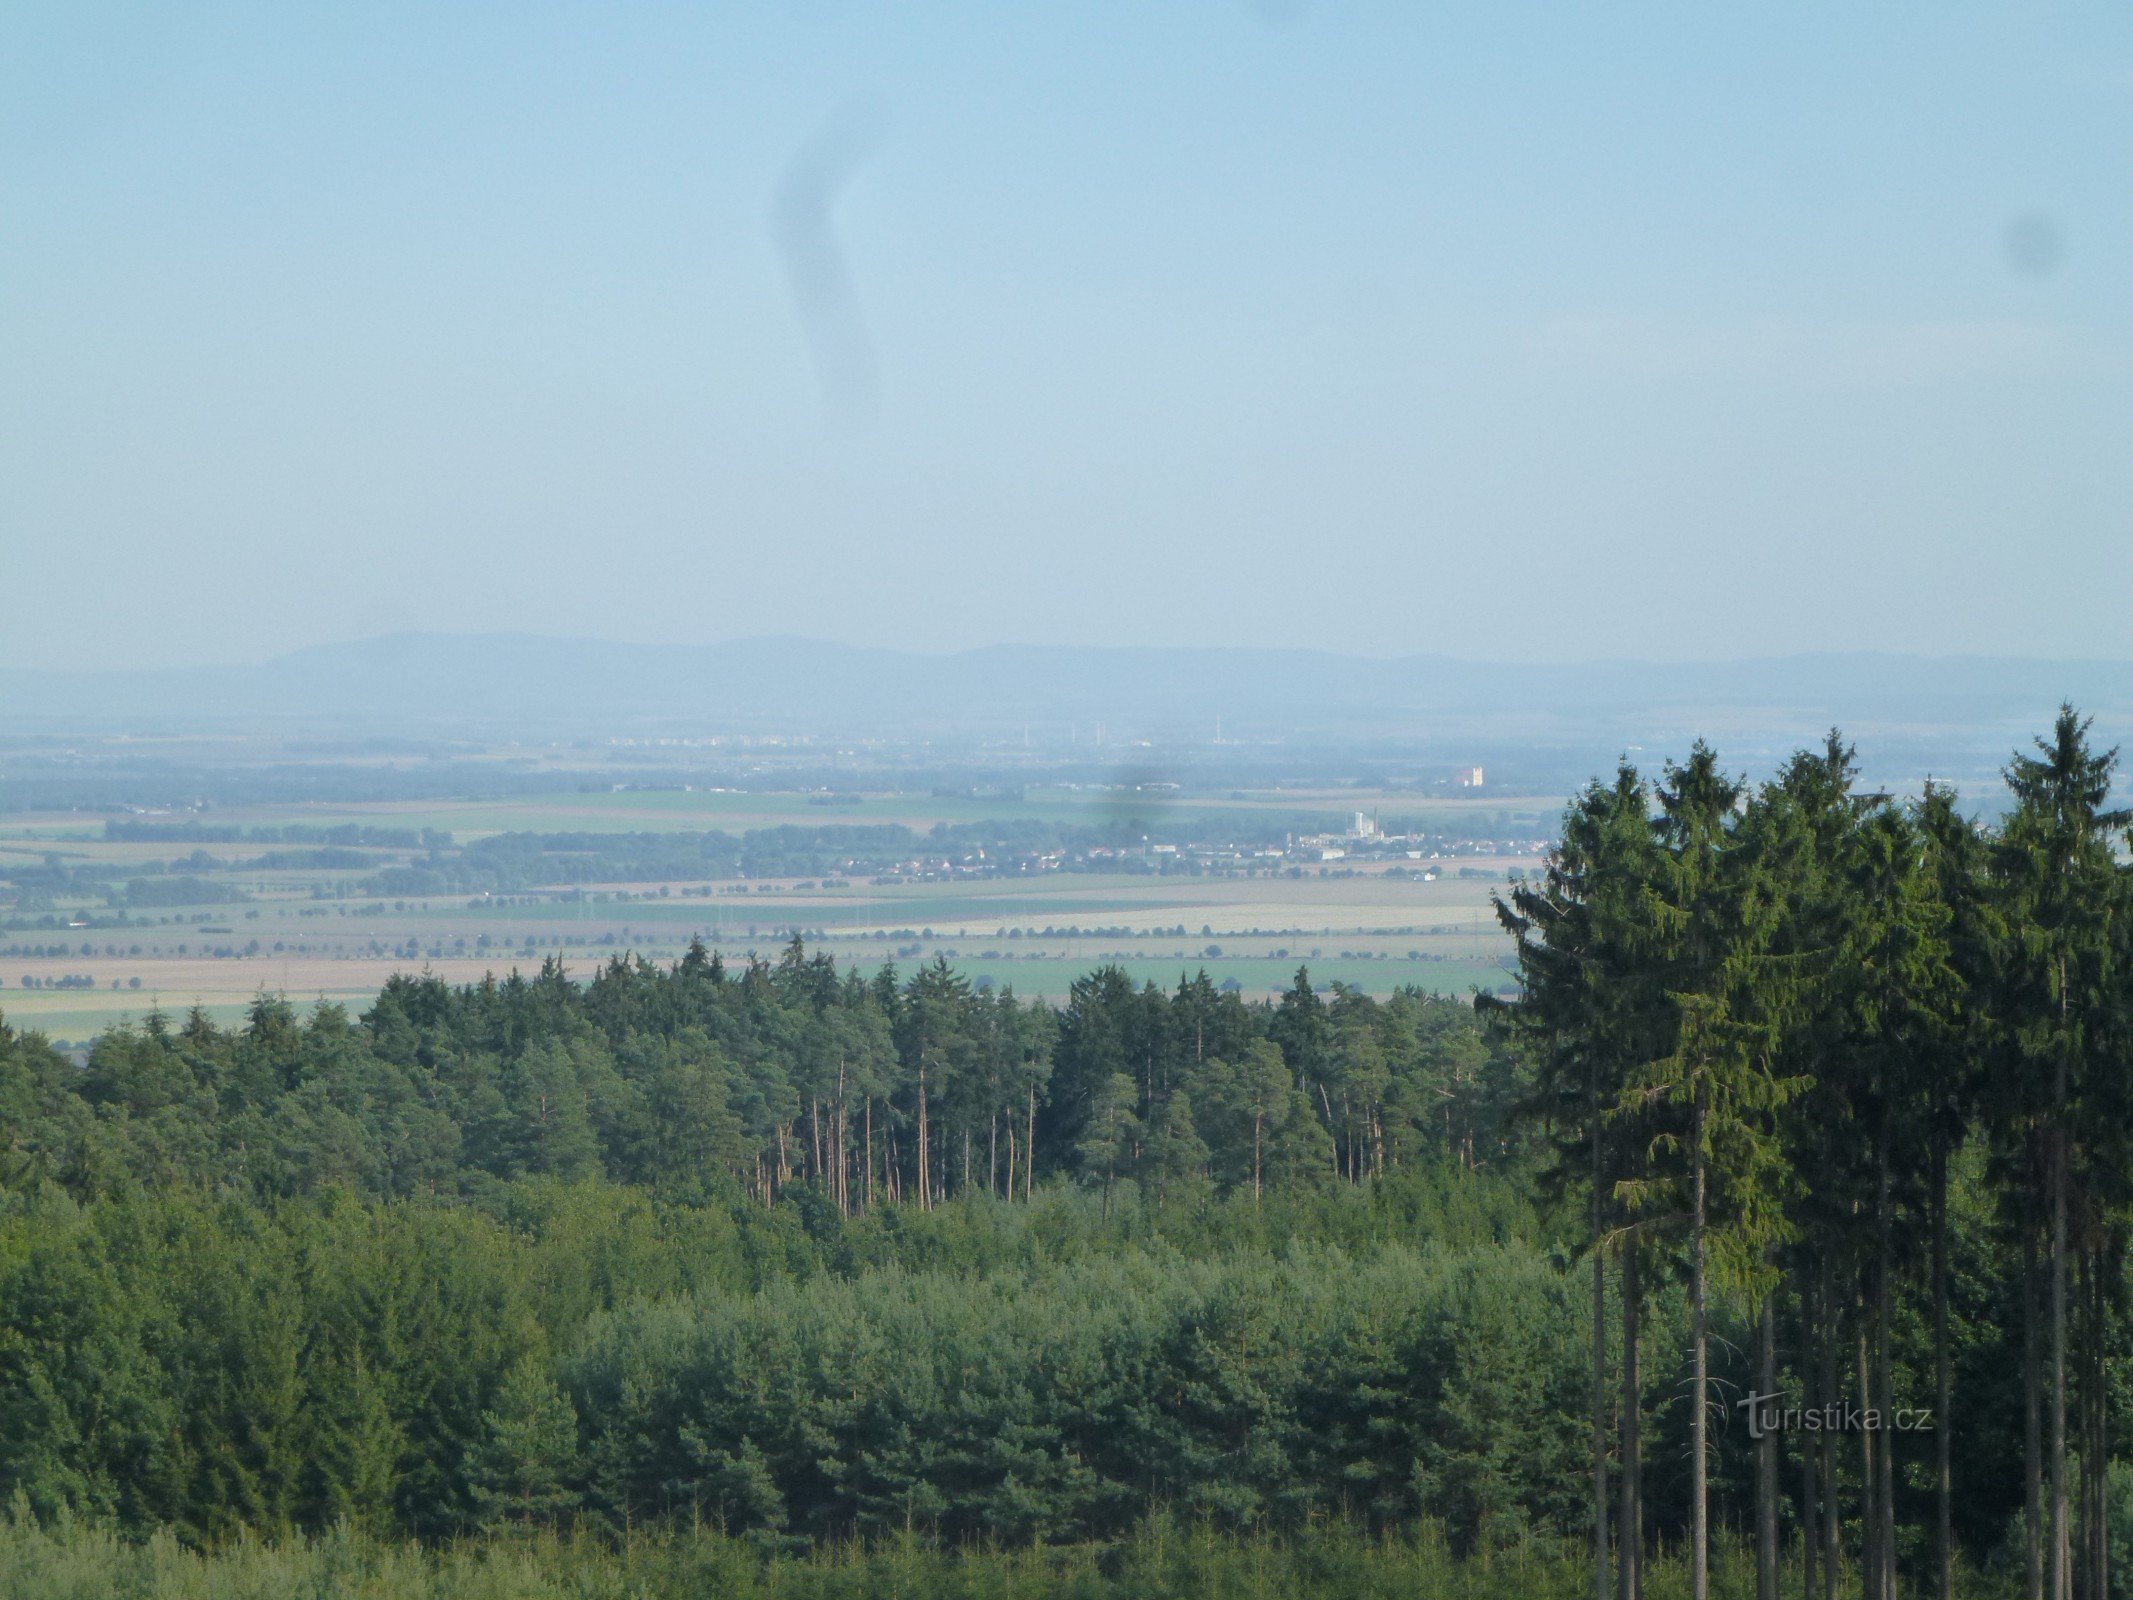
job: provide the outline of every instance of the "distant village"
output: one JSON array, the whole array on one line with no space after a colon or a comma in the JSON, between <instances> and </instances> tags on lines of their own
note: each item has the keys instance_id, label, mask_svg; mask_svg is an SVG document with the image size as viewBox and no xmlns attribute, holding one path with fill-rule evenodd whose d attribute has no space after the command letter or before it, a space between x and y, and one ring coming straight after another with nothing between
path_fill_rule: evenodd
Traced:
<instances>
[{"instance_id":1,"label":"distant village","mask_svg":"<svg viewBox=\"0 0 2133 1600\"><path fill-rule=\"evenodd\" d=\"M1179 873L1224 876L1378 875L1432 881L1441 876L1523 878L1526 864L1545 856L1551 840L1540 832L1512 832L1502 837L1454 835L1441 832L1387 831L1377 812L1351 811L1345 829L1337 832L1288 833L1276 838L1159 838L1149 835L1128 841L1067 844L1017 851L979 845L920 854L886 865L855 858L842 866L850 874L873 874L877 884L956 877L992 877L1070 871ZM1479 790L1485 781L1482 767L1460 768L1460 787Z\"/></svg>"}]
</instances>

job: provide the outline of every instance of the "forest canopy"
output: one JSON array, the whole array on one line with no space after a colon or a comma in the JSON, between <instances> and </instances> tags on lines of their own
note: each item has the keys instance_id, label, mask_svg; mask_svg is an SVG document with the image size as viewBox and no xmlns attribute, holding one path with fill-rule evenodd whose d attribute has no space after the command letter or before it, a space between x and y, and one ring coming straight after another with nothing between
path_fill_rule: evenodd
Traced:
<instances>
[{"instance_id":1,"label":"forest canopy","mask_svg":"<svg viewBox=\"0 0 2133 1600\"><path fill-rule=\"evenodd\" d=\"M465 986L399 975L361 1013L262 995L239 1026L158 1014L100 1037L79 1062L0 1022L0 1488L31 1519L221 1545L245 1532L439 1540L542 1529L600 1538L712 1524L768 1555L882 1538L1040 1546L1132 1539L1163 1515L1256 1538L1335 1524L1440 1540L1453 1556L1588 1553L1594 1582L1635 1600L1656 1551L1684 1550L1692 1592L1729 1527L1748 1540L1764 1600L1788 1571L1817 1595L1994 1581L2101 1600L2133 1487L2122 1467L2128 1035L2133 1033L2123 815L2108 806L2113 765L2072 712L2008 770L2010 809L1988 828L1939 788L1910 801L1859 791L1852 751L1836 736L1751 787L1701 745L1651 778L1626 765L1573 798L1545 870L1499 902L1516 950L1509 998L1373 997L1300 971L1278 1000L1251 1003L1188 971L1166 989L1099 967L1054 1006L975 986L948 964L844 970L796 936L777 955L728 964L699 945L666 965L619 954L581 980L555 960ZM1780 1415L1831 1406L1925 1423L1802 1431ZM1780 1420L1744 1426L1744 1395Z\"/></svg>"}]
</instances>

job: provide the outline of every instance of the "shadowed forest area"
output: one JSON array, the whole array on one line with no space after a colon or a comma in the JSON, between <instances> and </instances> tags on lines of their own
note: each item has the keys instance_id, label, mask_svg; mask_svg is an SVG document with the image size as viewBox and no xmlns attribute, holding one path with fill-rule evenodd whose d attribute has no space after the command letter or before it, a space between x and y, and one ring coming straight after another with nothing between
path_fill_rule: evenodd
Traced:
<instances>
[{"instance_id":1,"label":"shadowed forest area","mask_svg":"<svg viewBox=\"0 0 2133 1600\"><path fill-rule=\"evenodd\" d=\"M1514 998L1370 997L1299 973L1278 1002L1249 1002L1189 973L1169 990L1096 969L1059 1008L972 986L947 962L862 973L793 941L773 959L611 960L582 982L558 962L469 986L397 976L361 1014L262 995L241 1027L159 1014L95 1040L83 1063L0 1023L0 1589L33 1594L1493 1594L2111 1597L2133 1516L2133 1475L2122 1462L2133 919L2112 766L2073 712L2008 769L2008 810L1983 827L1944 789L1911 802L1860 792L1838 736L1751 789L1702 746L1650 779L1626 766L1573 799L1548 867L1499 906L1518 946Z\"/></svg>"}]
</instances>

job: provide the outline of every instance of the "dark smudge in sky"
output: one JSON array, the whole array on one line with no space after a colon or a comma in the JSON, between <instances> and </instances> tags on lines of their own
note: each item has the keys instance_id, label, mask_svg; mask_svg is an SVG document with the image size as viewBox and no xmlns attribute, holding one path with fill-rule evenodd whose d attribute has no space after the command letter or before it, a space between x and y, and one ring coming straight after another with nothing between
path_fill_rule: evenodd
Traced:
<instances>
[{"instance_id":1,"label":"dark smudge in sky","mask_svg":"<svg viewBox=\"0 0 2133 1600\"><path fill-rule=\"evenodd\" d=\"M2026 212L2015 217L2007 227L2004 242L2007 259L2012 269L2020 275L2040 278L2050 276L2058 267L2063 256L2063 243L2059 229L2050 217L2038 212Z\"/></svg>"},{"instance_id":2,"label":"dark smudge in sky","mask_svg":"<svg viewBox=\"0 0 2133 1600\"><path fill-rule=\"evenodd\" d=\"M844 252L832 224L832 206L878 143L878 118L868 109L846 109L810 138L798 151L777 182L770 211L773 234L822 389L825 406L846 418L873 414L878 392L877 362Z\"/></svg>"}]
</instances>

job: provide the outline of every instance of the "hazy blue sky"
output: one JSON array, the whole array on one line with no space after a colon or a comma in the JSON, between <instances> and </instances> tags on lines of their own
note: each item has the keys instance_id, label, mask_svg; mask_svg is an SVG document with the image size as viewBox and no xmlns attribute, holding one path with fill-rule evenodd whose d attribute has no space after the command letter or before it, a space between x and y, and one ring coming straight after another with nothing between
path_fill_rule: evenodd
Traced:
<instances>
[{"instance_id":1,"label":"hazy blue sky","mask_svg":"<svg viewBox=\"0 0 2133 1600\"><path fill-rule=\"evenodd\" d=\"M2133 568L2133 7L1363 4L1310 0L1092 4L203 5L0 0L0 664L253 660L305 642L403 628L527 630L680 641L780 632L936 649L999 641L1274 643L1495 657L1714 656L1843 647L2126 657Z\"/></svg>"}]
</instances>

